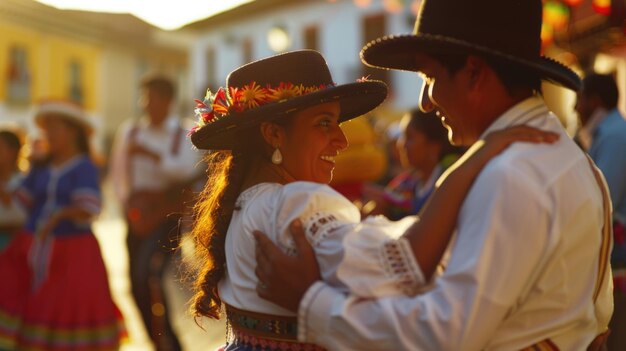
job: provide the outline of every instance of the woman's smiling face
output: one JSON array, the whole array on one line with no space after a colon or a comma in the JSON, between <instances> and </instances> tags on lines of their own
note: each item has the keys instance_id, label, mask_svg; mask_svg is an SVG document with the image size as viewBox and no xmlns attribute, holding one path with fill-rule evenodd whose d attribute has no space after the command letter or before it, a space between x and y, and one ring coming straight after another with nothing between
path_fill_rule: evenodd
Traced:
<instances>
[{"instance_id":1,"label":"woman's smiling face","mask_svg":"<svg viewBox=\"0 0 626 351\"><path fill-rule=\"evenodd\" d=\"M339 101L317 105L297 112L284 131L284 136L279 148L283 156L283 161L281 165L292 177L299 181L309 181L321 183L329 183L332 179L336 155L348 146L346 137L339 125L340 109Z\"/></svg>"}]
</instances>

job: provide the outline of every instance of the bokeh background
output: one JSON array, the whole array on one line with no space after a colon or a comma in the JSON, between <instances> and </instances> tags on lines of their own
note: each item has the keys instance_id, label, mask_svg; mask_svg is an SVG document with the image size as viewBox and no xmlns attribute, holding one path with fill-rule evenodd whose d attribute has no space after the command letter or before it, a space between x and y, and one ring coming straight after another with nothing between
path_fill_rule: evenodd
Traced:
<instances>
[{"instance_id":1,"label":"bokeh background","mask_svg":"<svg viewBox=\"0 0 626 351\"><path fill-rule=\"evenodd\" d=\"M151 350L151 345L138 319L136 308L130 298L124 237L125 231L118 204L110 199L111 185L106 178L106 167L113 135L122 121L140 116L138 84L147 73L160 73L171 77L178 86L176 109L180 116L192 118L195 98L202 98L207 88L213 91L224 84L229 72L241 65L276 53L305 48L318 50L325 56L337 83L347 83L362 77L384 80L390 87L390 96L386 103L363 120L345 126L352 145L337 165L336 182L375 181L384 175L389 164L389 157L382 147L390 127L408 110L415 107L422 80L414 73L370 69L361 64L358 54L363 45L369 41L388 34L412 32L420 0L227 0L127 1L86 0L68 1L0 0L0 122L15 125L22 129L31 141L37 140L38 132L32 121L33 106L43 98L68 98L82 105L94 120L96 127L95 147L102 161L106 208L94 226L103 251L115 297L128 323L130 338L122 350ZM580 73L591 70L616 75L620 91L626 91L626 0L544 0L543 53L564 63ZM199 321L202 330L187 312L188 287L181 282L177 267L172 267L169 272L168 293L175 310L175 326L187 350L210 350L225 342L224 322ZM545 99L573 136L579 125L574 110L575 94L546 83L544 90ZM618 106L626 112L626 101L623 93Z\"/></svg>"}]
</instances>

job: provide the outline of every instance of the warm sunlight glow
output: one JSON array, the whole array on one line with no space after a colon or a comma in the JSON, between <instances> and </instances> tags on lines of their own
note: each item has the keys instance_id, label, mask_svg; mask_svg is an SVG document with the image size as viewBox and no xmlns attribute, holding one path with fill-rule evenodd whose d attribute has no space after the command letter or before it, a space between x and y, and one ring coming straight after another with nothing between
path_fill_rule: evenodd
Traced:
<instances>
[{"instance_id":1,"label":"warm sunlight glow","mask_svg":"<svg viewBox=\"0 0 626 351\"><path fill-rule=\"evenodd\" d=\"M173 30L181 27L189 23L209 17L255 0L187 0L165 1L130 0L36 0L42 3L61 9L116 13L129 13L151 24L166 30Z\"/></svg>"}]
</instances>

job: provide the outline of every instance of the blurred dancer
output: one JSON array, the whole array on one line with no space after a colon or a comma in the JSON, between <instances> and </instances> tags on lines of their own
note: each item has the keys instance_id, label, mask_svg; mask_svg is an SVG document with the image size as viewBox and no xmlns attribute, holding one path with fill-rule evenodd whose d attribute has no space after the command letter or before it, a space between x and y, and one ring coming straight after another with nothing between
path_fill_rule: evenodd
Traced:
<instances>
[{"instance_id":1,"label":"blurred dancer","mask_svg":"<svg viewBox=\"0 0 626 351\"><path fill-rule=\"evenodd\" d=\"M122 126L117 134L112 153L111 178L118 198L124 207L128 228L127 245L129 257L130 275L133 296L141 314L144 324L157 350L180 350L180 344L171 325L162 282L163 275L178 243L176 227L184 206L186 189L203 174L196 166L201 157L192 147L185 137L191 126L184 126L181 119L170 113L175 96L175 87L169 79L161 76L150 76L141 81L142 95L141 102L145 115L137 120L132 120Z\"/></svg>"},{"instance_id":2,"label":"blurred dancer","mask_svg":"<svg viewBox=\"0 0 626 351\"><path fill-rule=\"evenodd\" d=\"M608 344L610 350L621 350L626 349L626 341L623 337L626 333L626 199L626 121L617 107L619 95L619 90L614 78L609 75L592 73L583 78L583 87L578 95L576 109L583 125L578 135L578 139L602 172L607 182L613 208L613 226L614 244L611 257L611 263L614 270L614 297L615 311L610 326L612 330Z\"/></svg>"},{"instance_id":3,"label":"blurred dancer","mask_svg":"<svg viewBox=\"0 0 626 351\"><path fill-rule=\"evenodd\" d=\"M65 101L48 101L39 104L35 118L37 123L44 131L49 147L49 153L46 158L34 164L16 192L17 201L28 211L28 219L24 228L0 256L0 281L6 282L0 285L0 349L17 350L66 350L70 349L117 350L124 332L120 313L111 298L105 267L98 244L90 228L92 220L101 210L98 172L90 157L89 137L93 129L87 117L80 107Z\"/></svg>"},{"instance_id":4,"label":"blurred dancer","mask_svg":"<svg viewBox=\"0 0 626 351\"><path fill-rule=\"evenodd\" d=\"M16 190L20 183L23 176L18 166L20 151L22 147L22 142L17 132L7 128L0 130L0 253L4 249L14 234L22 225L26 218L26 213L12 198L12 193Z\"/></svg>"}]
</instances>

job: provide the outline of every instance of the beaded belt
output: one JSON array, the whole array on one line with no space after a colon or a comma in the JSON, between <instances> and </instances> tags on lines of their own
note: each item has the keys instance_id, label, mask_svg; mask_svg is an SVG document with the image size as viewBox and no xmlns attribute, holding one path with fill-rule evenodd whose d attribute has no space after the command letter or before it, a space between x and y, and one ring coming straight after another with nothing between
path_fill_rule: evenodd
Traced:
<instances>
[{"instance_id":1,"label":"beaded belt","mask_svg":"<svg viewBox=\"0 0 626 351\"><path fill-rule=\"evenodd\" d=\"M226 314L231 326L235 332L242 332L245 334L257 337L285 341L297 342L297 317L271 315L241 310L226 304Z\"/></svg>"},{"instance_id":2,"label":"beaded belt","mask_svg":"<svg viewBox=\"0 0 626 351\"><path fill-rule=\"evenodd\" d=\"M230 338L227 344L233 346L232 350L252 350L275 351L326 351L325 349L314 344L302 343L296 341L256 336L251 335L241 330L233 330ZM226 346L225 350L229 350L229 346Z\"/></svg>"}]
</instances>

